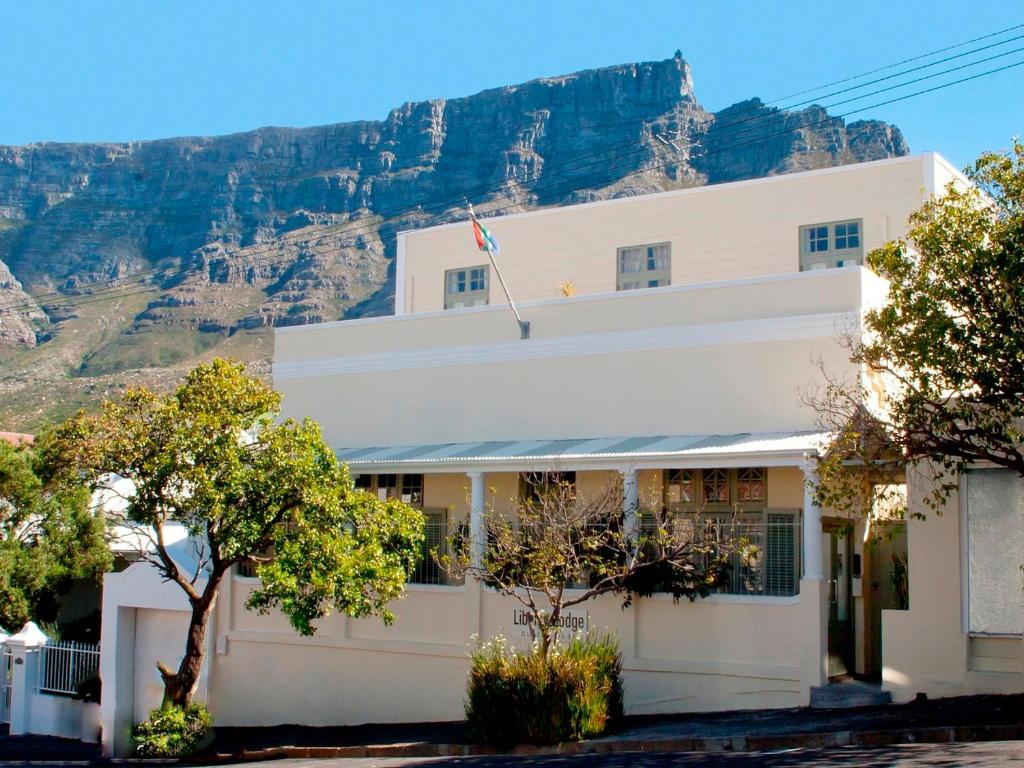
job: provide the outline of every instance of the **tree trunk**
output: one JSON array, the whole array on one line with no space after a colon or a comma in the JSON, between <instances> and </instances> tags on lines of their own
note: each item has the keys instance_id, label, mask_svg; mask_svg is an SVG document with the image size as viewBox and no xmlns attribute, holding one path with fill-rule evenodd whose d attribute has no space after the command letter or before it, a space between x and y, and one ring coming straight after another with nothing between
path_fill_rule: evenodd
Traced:
<instances>
[{"instance_id":1,"label":"tree trunk","mask_svg":"<svg viewBox=\"0 0 1024 768\"><path fill-rule=\"evenodd\" d=\"M161 709L168 709L174 707L184 708L189 704L197 686L205 652L207 626L218 594L222 572L214 572L210 576L205 589L198 599L192 601L192 608L186 641L185 652L176 673L163 663L156 664L164 682L165 689Z\"/></svg>"}]
</instances>

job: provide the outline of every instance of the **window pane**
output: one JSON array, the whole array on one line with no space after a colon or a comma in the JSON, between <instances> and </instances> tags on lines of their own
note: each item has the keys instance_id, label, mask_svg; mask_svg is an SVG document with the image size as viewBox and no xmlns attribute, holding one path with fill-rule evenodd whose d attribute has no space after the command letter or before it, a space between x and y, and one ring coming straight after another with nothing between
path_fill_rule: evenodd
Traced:
<instances>
[{"instance_id":1,"label":"window pane","mask_svg":"<svg viewBox=\"0 0 1024 768\"><path fill-rule=\"evenodd\" d=\"M422 504L423 492L423 474L406 474L402 476L402 491L401 500L404 502L413 506L419 506Z\"/></svg>"},{"instance_id":2,"label":"window pane","mask_svg":"<svg viewBox=\"0 0 1024 768\"><path fill-rule=\"evenodd\" d=\"M662 245L654 246L650 249L653 260L654 266L648 269L655 269L660 271L669 269L670 246L667 243Z\"/></svg>"},{"instance_id":3,"label":"window pane","mask_svg":"<svg viewBox=\"0 0 1024 768\"><path fill-rule=\"evenodd\" d=\"M489 274L487 265L474 267L450 270L445 271L445 309L453 309L471 306L486 305L488 301L487 292Z\"/></svg>"},{"instance_id":4,"label":"window pane","mask_svg":"<svg viewBox=\"0 0 1024 768\"><path fill-rule=\"evenodd\" d=\"M618 271L617 290L625 290L663 286L670 284L669 275L671 264L671 243L664 243L655 245L633 246L618 249ZM638 274L647 279L632 279Z\"/></svg>"},{"instance_id":5,"label":"window pane","mask_svg":"<svg viewBox=\"0 0 1024 768\"><path fill-rule=\"evenodd\" d=\"M724 469L703 470L702 476L703 494L706 503L729 503L729 492L728 471Z\"/></svg>"},{"instance_id":6,"label":"window pane","mask_svg":"<svg viewBox=\"0 0 1024 768\"><path fill-rule=\"evenodd\" d=\"M643 248L629 248L623 249L620 253L620 272L624 274L629 273L641 272L644 268L643 255Z\"/></svg>"},{"instance_id":7,"label":"window pane","mask_svg":"<svg viewBox=\"0 0 1024 768\"><path fill-rule=\"evenodd\" d=\"M828 226L815 226L804 229L806 238L805 249L806 252L811 253L823 252L828 250Z\"/></svg>"},{"instance_id":8,"label":"window pane","mask_svg":"<svg viewBox=\"0 0 1024 768\"><path fill-rule=\"evenodd\" d=\"M847 248L847 224L837 224L835 227L835 249L843 249Z\"/></svg>"},{"instance_id":9,"label":"window pane","mask_svg":"<svg viewBox=\"0 0 1024 768\"><path fill-rule=\"evenodd\" d=\"M766 474L764 468L747 468L738 470L737 477L737 500L741 503L748 503L763 502L765 498L765 478Z\"/></svg>"},{"instance_id":10,"label":"window pane","mask_svg":"<svg viewBox=\"0 0 1024 768\"><path fill-rule=\"evenodd\" d=\"M666 483L667 495L666 503L671 504L692 504L694 500L693 479L693 472L690 470L674 469L676 470L668 470L668 474Z\"/></svg>"}]
</instances>

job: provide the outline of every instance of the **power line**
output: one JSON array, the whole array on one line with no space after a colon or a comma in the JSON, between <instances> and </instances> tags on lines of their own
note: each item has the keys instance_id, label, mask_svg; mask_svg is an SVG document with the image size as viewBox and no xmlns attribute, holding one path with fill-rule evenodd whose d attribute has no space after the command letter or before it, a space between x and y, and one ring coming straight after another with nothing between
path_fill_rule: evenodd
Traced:
<instances>
[{"instance_id":1,"label":"power line","mask_svg":"<svg viewBox=\"0 0 1024 768\"><path fill-rule=\"evenodd\" d=\"M980 73L976 75L947 83L900 97L857 109L842 115L829 116L814 123L802 124L778 133L762 136L754 140L737 145L723 146L707 154L715 154L766 140L768 138L812 127L863 111L937 90L1018 66L1021 62ZM308 242L316 237L326 234L338 234L347 233L353 235L361 229L371 225L379 228L390 220L386 218L379 221L362 223L360 219L338 225L331 225L311 233L305 233L302 239L294 242L301 243ZM992 60L1024 49L1022 48L973 62L899 84L829 105L828 107L860 100L874 94L889 91L915 83ZM65 307L71 307L87 303L91 303L105 297L98 297L91 294L87 299L82 300L78 297L68 297L66 301L53 302L52 306ZM11 312L16 312L24 308L35 308L38 304L23 300L16 300L5 306L0 304L0 310ZM677 164L676 159L667 162L639 169L623 176L620 179ZM132 284L141 282L138 278L144 273L136 273L134 280L101 291L118 291L115 297L131 295L119 290ZM394 217L389 221L395 221L424 211L437 206L431 206L425 209L421 207L406 211L404 217ZM277 250L295 243L284 243L276 242L263 247L260 252L264 252L269 249ZM779 118L778 122L784 122L790 116L783 113L775 113L770 117ZM505 211L517 207L517 202L497 209L491 213ZM246 257L245 249L230 254L232 258ZM260 263L259 259L254 260L250 259L245 264L250 267ZM340 251L340 248L328 248L326 254L315 254L324 255ZM546 185L540 184L530 191L535 192L539 189L547 189ZM458 203L454 199L450 202L444 202L445 208ZM271 265L275 261L284 261L282 257L265 262ZM573 179L575 188L579 186L580 179ZM380 214L362 218L378 219ZM346 230L349 225L354 225L356 229ZM156 274L161 270L152 270L149 274ZM500 191L507 185L503 185L494 191ZM341 227L333 232L328 231L335 227ZM182 271L178 274L188 275L186 271ZM59 294L61 292L53 292L49 295ZM50 303L44 302L41 306L46 306ZM41 298L42 295L30 298ZM615 168L615 163L610 168ZM146 291L152 290L147 287Z\"/></svg>"},{"instance_id":2,"label":"power line","mask_svg":"<svg viewBox=\"0 0 1024 768\"><path fill-rule=\"evenodd\" d=\"M367 233L382 229L389 221L398 221L439 207L443 210L459 204L462 199L481 193L504 191L512 183L508 180L497 187L484 185L464 191L461 197L441 204L427 205L418 204L415 208L406 208L393 213L377 212L336 224L323 225L308 231L280 238L271 243L245 247L224 255L246 258L251 265L254 257L262 253L274 252L293 245L301 245L312 241L324 234ZM559 177L605 161L598 160L575 167L568 167L590 158L597 158L621 148L634 147L633 151L616 156L613 168L627 158L650 152L651 148L643 146L636 148L636 142L630 142L611 146L590 154L579 156L568 161L559 172L546 174L530 189L532 195L545 190ZM832 85L842 84L935 55L1024 28L1022 24L1010 27L888 65L792 95L797 96L823 89ZM815 98L825 98L861 89L869 85L888 80L916 71L1006 44L1021 39L1024 35L1020 35L904 71ZM715 123L715 127L719 132L757 119L765 123L780 115L773 113L766 114L760 113L745 119L723 123L712 114L704 121L696 120L691 122L690 131ZM130 283L141 282L146 276L154 276L169 268L156 267L134 273ZM754 104L735 113L731 117L758 111L762 108L789 98L784 97L770 102ZM52 296L68 296L62 290L30 294L29 298L37 301ZM911 83L904 83L899 85L873 92L838 103L843 104L886 90L893 90ZM789 110L812 103L813 99L777 108L781 110ZM6 304L0 303L0 310L16 307L24 299L17 299ZM127 284L116 278L106 281L112 288L123 287ZM988 60L983 59L964 66L973 66ZM364 220L382 217L379 222ZM726 137L744 132L725 133ZM269 261L286 260L286 256ZM935 72L929 77L944 74ZM178 269L179 273L186 273L184 269ZM161 190L167 192L166 184ZM430 203L425 197L423 203ZM449 150L447 157L453 156ZM653 137L660 138L660 134Z\"/></svg>"},{"instance_id":3,"label":"power line","mask_svg":"<svg viewBox=\"0 0 1024 768\"><path fill-rule=\"evenodd\" d=\"M236 258L242 257L250 267L263 261L252 257L265 253L272 253L293 245L301 245L311 242L325 234L349 234L355 236L381 230L389 221L396 222L439 207L443 210L456 205L470 195L481 193L505 191L512 183L508 180L497 187L483 185L464 191L462 197L438 204L402 209L394 214L381 212L359 217L337 224L324 225L289 237L279 238L273 242L260 245L244 247L224 255ZM636 142L631 141L572 159L566 163L561 171L543 176L530 189L531 195L547 190L557 178L593 165L604 164L604 160L597 160L572 168L568 167L589 158L598 158L620 148L634 147L633 151L618 155L612 165L604 168L611 169L622 164L625 159L650 152L651 148L643 146L636 148ZM1024 38L1024 34L1010 38L917 67L899 72L892 75L828 94L823 94L820 98L837 95L860 89L869 85L888 80L913 72L966 56ZM934 51L907 59L900 62L837 81L832 84L838 84L848 82L907 63L923 59L933 55L1001 35L1024 27L1023 24L1011 27ZM861 95L844 101L829 105L826 108L855 101L884 91L896 89L926 79L989 61L999 56L980 60L949 70ZM787 116L774 113L765 114L761 113L742 120L735 120L722 124L719 120L715 128L720 131L758 119L763 123L770 122L772 118L779 118L783 123ZM143 282L145 277L157 275L168 268L154 268L134 273L128 283L120 282L118 278L105 281L113 290L130 284ZM30 299L37 301L52 296L68 297L65 293L59 290L28 295ZM761 107L784 100L780 99L773 102L755 104L735 113L731 117L753 111L758 111ZM712 115L704 121L692 121L690 128L691 132L703 125L709 125L716 122L716 116ZM0 303L0 311L17 308L19 303L26 304L25 299L16 299L6 304ZM810 100L780 107L779 110L787 110L812 103ZM280 255L276 257L271 256L268 265L279 261L287 261L289 257ZM725 137L747 133L750 130L726 133ZM799 95L822 89L828 85L795 94ZM1021 50L1021 48L998 55L1004 56ZM180 274L188 274L184 268L177 270ZM760 124L751 128L759 128Z\"/></svg>"},{"instance_id":4,"label":"power line","mask_svg":"<svg viewBox=\"0 0 1024 768\"><path fill-rule=\"evenodd\" d=\"M712 153L731 151L744 146L762 142L771 138L811 128L867 110L902 101L1013 68L1024 64L1023 60L1008 65L907 94L866 106L859 107L840 115L828 116L815 122L801 124L788 129L733 145L722 147ZM67 302L54 303L61 308L73 307L159 290L158 285L128 292L118 290L122 285L103 290L103 293L117 291L114 296L94 295L83 297L72 297ZM621 179L676 164L675 159L664 163L639 169L620 177ZM515 203L492 211L501 212L515 208ZM24 307L34 307L34 304L24 303ZM338 249L328 249L328 253L334 252Z\"/></svg>"},{"instance_id":5,"label":"power line","mask_svg":"<svg viewBox=\"0 0 1024 768\"><path fill-rule=\"evenodd\" d=\"M815 88L794 93L784 97L778 100L785 100L811 93L818 90L844 84L848 82L882 72L892 68L924 59L931 56L995 37L1024 28L1024 24L1018 24L988 34L938 49L893 63L889 65L834 81Z\"/></svg>"}]
</instances>

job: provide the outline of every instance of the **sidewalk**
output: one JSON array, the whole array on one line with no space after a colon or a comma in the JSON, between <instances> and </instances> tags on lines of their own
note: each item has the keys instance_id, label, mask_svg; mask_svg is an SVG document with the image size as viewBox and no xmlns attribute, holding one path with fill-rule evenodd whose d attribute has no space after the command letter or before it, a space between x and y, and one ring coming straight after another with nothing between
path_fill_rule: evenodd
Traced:
<instances>
[{"instance_id":1,"label":"sidewalk","mask_svg":"<svg viewBox=\"0 0 1024 768\"><path fill-rule=\"evenodd\" d=\"M582 742L542 747L522 746L506 751L516 754L573 754L593 752L678 751L749 751L840 746L1024 739L1024 695L963 697L857 709L833 710L763 710L691 715L629 717L614 734ZM429 757L494 754L501 750L468 743L462 723L420 723L323 728L280 726L268 728L218 728L211 748L194 761L207 763L278 758Z\"/></svg>"}]
</instances>

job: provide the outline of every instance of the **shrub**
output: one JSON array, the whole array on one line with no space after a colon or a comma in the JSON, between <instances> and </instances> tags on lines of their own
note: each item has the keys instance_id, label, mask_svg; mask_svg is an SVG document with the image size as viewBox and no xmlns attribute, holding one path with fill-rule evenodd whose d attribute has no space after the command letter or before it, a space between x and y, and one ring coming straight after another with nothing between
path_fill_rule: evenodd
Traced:
<instances>
[{"instance_id":1,"label":"shrub","mask_svg":"<svg viewBox=\"0 0 1024 768\"><path fill-rule=\"evenodd\" d=\"M148 720L135 726L133 733L137 753L140 757L159 758L186 757L195 752L212 725L212 718L205 706L194 702L185 708L173 707L151 710Z\"/></svg>"},{"instance_id":2,"label":"shrub","mask_svg":"<svg viewBox=\"0 0 1024 768\"><path fill-rule=\"evenodd\" d=\"M621 658L615 637L575 639L567 645L554 647L546 659L537 647L526 653L510 648L502 637L479 646L472 652L465 710L469 735L476 740L504 746L520 743L547 744L586 738L601 734L622 715Z\"/></svg>"}]
</instances>

